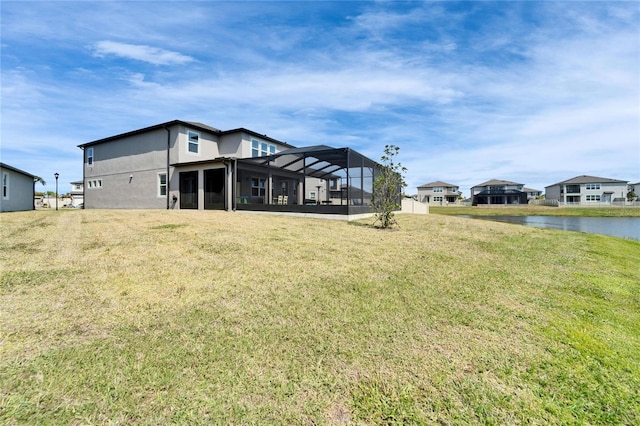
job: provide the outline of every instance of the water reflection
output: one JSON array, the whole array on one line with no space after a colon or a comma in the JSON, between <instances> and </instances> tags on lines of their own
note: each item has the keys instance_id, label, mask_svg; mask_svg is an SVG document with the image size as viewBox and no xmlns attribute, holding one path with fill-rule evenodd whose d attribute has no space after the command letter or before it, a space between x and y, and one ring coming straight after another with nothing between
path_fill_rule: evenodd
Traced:
<instances>
[{"instance_id":1,"label":"water reflection","mask_svg":"<svg viewBox=\"0 0 640 426\"><path fill-rule=\"evenodd\" d=\"M556 216L483 216L461 215L461 217L496 221L546 228L582 232L612 236L636 240L640 241L640 217L578 217Z\"/></svg>"}]
</instances>

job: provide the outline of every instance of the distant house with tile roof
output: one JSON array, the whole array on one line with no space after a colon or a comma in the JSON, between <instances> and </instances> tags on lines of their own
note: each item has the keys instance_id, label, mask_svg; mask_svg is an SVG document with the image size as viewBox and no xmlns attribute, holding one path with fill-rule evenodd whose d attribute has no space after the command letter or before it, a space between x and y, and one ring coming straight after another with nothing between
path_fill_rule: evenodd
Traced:
<instances>
[{"instance_id":1,"label":"distant house with tile roof","mask_svg":"<svg viewBox=\"0 0 640 426\"><path fill-rule=\"evenodd\" d=\"M472 205L516 205L528 203L528 196L524 189L524 185L520 183L497 179L493 179L471 187L471 193Z\"/></svg>"},{"instance_id":2,"label":"distant house with tile roof","mask_svg":"<svg viewBox=\"0 0 640 426\"><path fill-rule=\"evenodd\" d=\"M627 181L586 175L582 175L545 187L545 198L548 200L556 200L561 204L595 204L600 203L609 204L616 199L625 198L628 191Z\"/></svg>"},{"instance_id":3,"label":"distant house with tile roof","mask_svg":"<svg viewBox=\"0 0 640 426\"><path fill-rule=\"evenodd\" d=\"M418 201L429 204L453 204L458 203L461 193L459 190L459 186L441 181L435 181L417 187L418 191Z\"/></svg>"}]
</instances>

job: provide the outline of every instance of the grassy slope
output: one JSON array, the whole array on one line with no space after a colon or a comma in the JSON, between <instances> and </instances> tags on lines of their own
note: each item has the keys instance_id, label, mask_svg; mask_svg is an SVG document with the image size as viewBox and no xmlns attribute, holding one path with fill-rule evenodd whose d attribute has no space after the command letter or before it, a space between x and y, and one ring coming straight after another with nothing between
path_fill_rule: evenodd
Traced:
<instances>
[{"instance_id":1,"label":"grassy slope","mask_svg":"<svg viewBox=\"0 0 640 426\"><path fill-rule=\"evenodd\" d=\"M2 214L0 237L0 423L209 423L338 424L361 423L549 423L636 424L640 422L640 269L640 243L627 240L441 216L399 216L400 230L382 231L357 223L217 212L77 210Z\"/></svg>"}]
</instances>

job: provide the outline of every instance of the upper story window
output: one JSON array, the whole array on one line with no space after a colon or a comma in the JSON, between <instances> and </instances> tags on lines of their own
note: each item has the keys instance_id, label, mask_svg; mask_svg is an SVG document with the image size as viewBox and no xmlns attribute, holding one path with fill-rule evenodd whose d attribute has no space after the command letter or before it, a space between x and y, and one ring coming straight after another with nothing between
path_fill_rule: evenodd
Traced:
<instances>
[{"instance_id":1,"label":"upper story window","mask_svg":"<svg viewBox=\"0 0 640 426\"><path fill-rule=\"evenodd\" d=\"M94 157L94 151L92 147L91 147L87 149L87 163L90 167L91 166L93 165Z\"/></svg>"},{"instance_id":2,"label":"upper story window","mask_svg":"<svg viewBox=\"0 0 640 426\"><path fill-rule=\"evenodd\" d=\"M586 184L585 187L586 190L600 190L600 184L598 183L593 183L591 184Z\"/></svg>"},{"instance_id":3,"label":"upper story window","mask_svg":"<svg viewBox=\"0 0 640 426\"><path fill-rule=\"evenodd\" d=\"M443 192L443 187L434 187L433 190L434 193L438 193Z\"/></svg>"},{"instance_id":4,"label":"upper story window","mask_svg":"<svg viewBox=\"0 0 640 426\"><path fill-rule=\"evenodd\" d=\"M200 135L196 132L192 131L188 131L188 152L194 153L198 153L199 151L199 139Z\"/></svg>"},{"instance_id":5,"label":"upper story window","mask_svg":"<svg viewBox=\"0 0 640 426\"><path fill-rule=\"evenodd\" d=\"M258 157L263 156L272 155L276 153L276 145L265 142L260 141L256 139L252 139L252 157Z\"/></svg>"},{"instance_id":6,"label":"upper story window","mask_svg":"<svg viewBox=\"0 0 640 426\"><path fill-rule=\"evenodd\" d=\"M81 190L82 188L83 187L79 184L74 184L74 190Z\"/></svg>"}]
</instances>

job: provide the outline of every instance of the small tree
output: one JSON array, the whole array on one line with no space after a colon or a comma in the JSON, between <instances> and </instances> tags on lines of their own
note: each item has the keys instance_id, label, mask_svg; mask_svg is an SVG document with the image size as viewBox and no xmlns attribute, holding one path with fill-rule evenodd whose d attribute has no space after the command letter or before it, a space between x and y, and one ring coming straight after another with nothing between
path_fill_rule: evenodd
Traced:
<instances>
[{"instance_id":1,"label":"small tree","mask_svg":"<svg viewBox=\"0 0 640 426\"><path fill-rule=\"evenodd\" d=\"M394 211L398 210L401 206L401 197L402 191L406 184L404 180L404 174L408 170L395 160L399 152L399 147L392 145L385 145L384 155L381 157L382 167L379 173L375 178L373 184L373 192L372 203L375 214L374 226L378 223L381 228L387 228L397 223L394 217Z\"/></svg>"}]
</instances>

